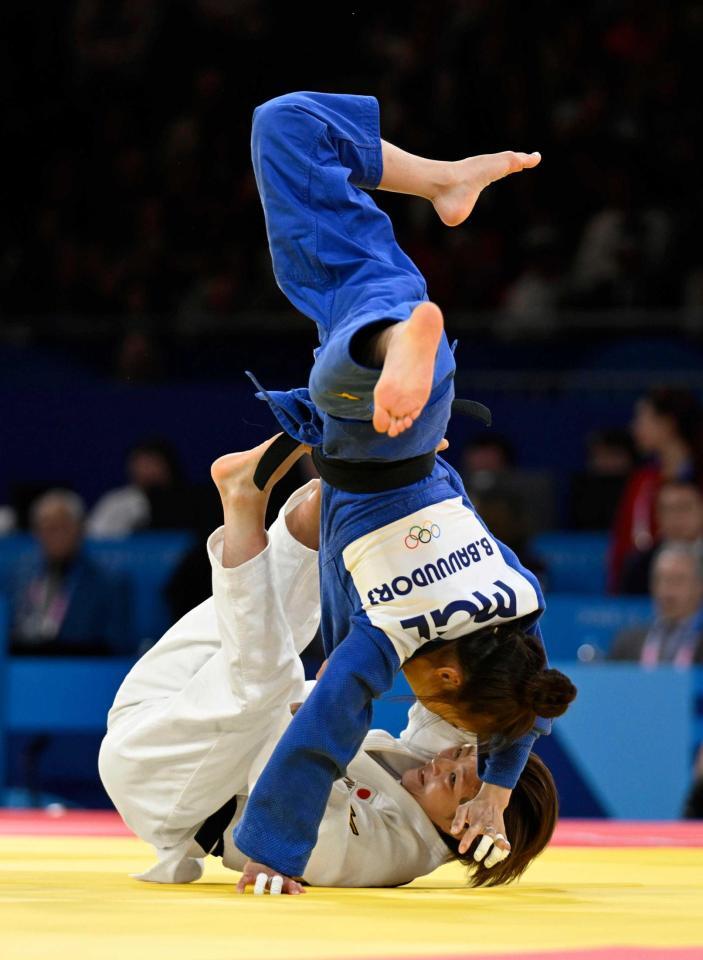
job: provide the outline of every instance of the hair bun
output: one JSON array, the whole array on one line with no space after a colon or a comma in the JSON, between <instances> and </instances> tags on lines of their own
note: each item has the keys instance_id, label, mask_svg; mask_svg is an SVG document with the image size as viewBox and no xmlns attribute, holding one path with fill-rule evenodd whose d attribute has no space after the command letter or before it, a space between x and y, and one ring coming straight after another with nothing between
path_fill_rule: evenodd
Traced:
<instances>
[{"instance_id":1,"label":"hair bun","mask_svg":"<svg viewBox=\"0 0 703 960\"><path fill-rule=\"evenodd\" d=\"M551 668L540 671L531 681L531 698L533 708L538 715L548 718L561 716L577 695L577 689L568 677L558 670Z\"/></svg>"}]
</instances>

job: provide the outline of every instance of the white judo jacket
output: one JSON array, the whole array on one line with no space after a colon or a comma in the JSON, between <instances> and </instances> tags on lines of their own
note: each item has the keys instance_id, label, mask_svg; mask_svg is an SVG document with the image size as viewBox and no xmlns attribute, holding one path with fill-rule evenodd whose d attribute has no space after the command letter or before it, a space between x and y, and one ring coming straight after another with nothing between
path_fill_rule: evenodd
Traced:
<instances>
[{"instance_id":1,"label":"white judo jacket","mask_svg":"<svg viewBox=\"0 0 703 960\"><path fill-rule=\"evenodd\" d=\"M291 718L290 704L304 699L312 684L306 684L299 654L313 637L319 618L319 585L316 553L294 540L287 529L284 515L310 494L310 484L292 496L269 531L266 550L234 570L221 566L223 528L210 535L208 549L213 571L213 596L183 617L138 662L122 683L108 717L108 730L100 750L99 767L104 786L129 828L156 848L158 862L139 879L180 883L200 878L205 854L193 839L201 824L235 794L238 798L237 814L225 832L224 864L240 870L247 858L233 845L232 830L244 812L246 799ZM398 781L404 770L428 761L439 749L467 742L471 734L457 730L416 703L409 712L409 725L398 740L383 731L370 731L343 779L335 781L304 878L315 886L393 886L429 873L451 856L426 813ZM281 804L305 804L305 796L281 796Z\"/></svg>"}]
</instances>

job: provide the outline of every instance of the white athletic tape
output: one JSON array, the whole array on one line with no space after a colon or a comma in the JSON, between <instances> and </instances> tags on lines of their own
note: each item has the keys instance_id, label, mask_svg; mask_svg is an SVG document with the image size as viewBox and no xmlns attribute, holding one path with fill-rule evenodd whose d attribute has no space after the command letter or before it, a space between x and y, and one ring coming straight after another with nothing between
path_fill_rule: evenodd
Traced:
<instances>
[{"instance_id":1,"label":"white athletic tape","mask_svg":"<svg viewBox=\"0 0 703 960\"><path fill-rule=\"evenodd\" d=\"M490 854L485 858L484 865L488 868L490 868L506 859L509 855L510 851L501 849L496 846L495 845Z\"/></svg>"},{"instance_id":2,"label":"white athletic tape","mask_svg":"<svg viewBox=\"0 0 703 960\"><path fill-rule=\"evenodd\" d=\"M270 889L270 895L280 895L282 892L283 881L283 877L279 875L275 875L271 880Z\"/></svg>"},{"instance_id":3,"label":"white athletic tape","mask_svg":"<svg viewBox=\"0 0 703 960\"><path fill-rule=\"evenodd\" d=\"M476 862L481 862L491 848L493 841L490 836L483 836L479 844L474 853L473 857Z\"/></svg>"},{"instance_id":4,"label":"white athletic tape","mask_svg":"<svg viewBox=\"0 0 703 960\"><path fill-rule=\"evenodd\" d=\"M257 875L254 888L254 895L263 895L265 891L268 880L269 879L267 873L262 872Z\"/></svg>"}]
</instances>

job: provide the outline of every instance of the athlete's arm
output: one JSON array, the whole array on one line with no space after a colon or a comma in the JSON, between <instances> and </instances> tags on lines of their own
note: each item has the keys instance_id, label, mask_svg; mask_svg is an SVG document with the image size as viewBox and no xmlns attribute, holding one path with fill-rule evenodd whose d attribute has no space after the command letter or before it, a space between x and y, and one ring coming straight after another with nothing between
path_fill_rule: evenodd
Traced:
<instances>
[{"instance_id":1,"label":"athlete's arm","mask_svg":"<svg viewBox=\"0 0 703 960\"><path fill-rule=\"evenodd\" d=\"M330 657L326 671L283 735L250 796L245 813L234 833L236 846L254 862L265 865L286 877L301 877L317 839L318 831L334 780L343 775L348 764L360 748L370 725L372 700L391 688L399 665L397 654L385 636L367 622L353 617L350 633Z\"/></svg>"}]
</instances>

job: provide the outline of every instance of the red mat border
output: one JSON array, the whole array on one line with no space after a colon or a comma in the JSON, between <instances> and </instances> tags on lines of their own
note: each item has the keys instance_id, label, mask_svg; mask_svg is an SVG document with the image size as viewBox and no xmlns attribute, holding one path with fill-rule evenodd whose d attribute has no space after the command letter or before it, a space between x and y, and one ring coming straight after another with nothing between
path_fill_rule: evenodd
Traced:
<instances>
[{"instance_id":1,"label":"red mat border","mask_svg":"<svg viewBox=\"0 0 703 960\"><path fill-rule=\"evenodd\" d=\"M558 824L552 846L564 847L703 847L703 821L666 822L583 820L563 820ZM92 836L119 837L132 835L117 813L110 811L16 810L0 810L0 835L51 836Z\"/></svg>"}]
</instances>

